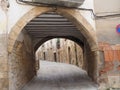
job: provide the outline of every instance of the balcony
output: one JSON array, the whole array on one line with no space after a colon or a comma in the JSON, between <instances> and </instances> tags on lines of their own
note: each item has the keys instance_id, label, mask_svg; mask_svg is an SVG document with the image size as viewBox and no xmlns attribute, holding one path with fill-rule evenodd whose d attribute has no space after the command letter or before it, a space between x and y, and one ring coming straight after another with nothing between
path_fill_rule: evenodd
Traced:
<instances>
[{"instance_id":1,"label":"balcony","mask_svg":"<svg viewBox=\"0 0 120 90\"><path fill-rule=\"evenodd\" d=\"M42 5L48 5L55 6L68 7L78 7L83 4L83 2L86 0L18 0L22 2L28 3L28 2Z\"/></svg>"}]
</instances>

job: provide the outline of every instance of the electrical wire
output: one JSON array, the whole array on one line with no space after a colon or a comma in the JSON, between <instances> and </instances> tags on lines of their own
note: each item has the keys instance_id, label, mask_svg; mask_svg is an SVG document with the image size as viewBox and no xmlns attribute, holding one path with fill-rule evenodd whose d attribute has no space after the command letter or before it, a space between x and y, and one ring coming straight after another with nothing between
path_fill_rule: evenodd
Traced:
<instances>
[{"instance_id":1,"label":"electrical wire","mask_svg":"<svg viewBox=\"0 0 120 90\"><path fill-rule=\"evenodd\" d=\"M59 7L71 9L75 9L84 11L88 11L91 12L95 20L96 19L104 19L109 18L120 17L120 14L115 14L103 15L99 16L94 13L93 9L82 8L76 7L69 7L61 5L51 4L40 3L39 1L39 3L37 2L25 1L21 0L17 0L15 1L19 4L26 5L30 4L29 5L37 6L46 7L44 6L49 7Z\"/></svg>"}]
</instances>

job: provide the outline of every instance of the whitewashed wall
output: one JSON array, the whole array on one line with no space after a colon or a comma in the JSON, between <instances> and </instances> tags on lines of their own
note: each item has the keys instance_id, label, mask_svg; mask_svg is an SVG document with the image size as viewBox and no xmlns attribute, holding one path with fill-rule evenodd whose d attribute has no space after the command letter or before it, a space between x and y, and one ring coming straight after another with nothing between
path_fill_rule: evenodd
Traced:
<instances>
[{"instance_id":1,"label":"whitewashed wall","mask_svg":"<svg viewBox=\"0 0 120 90\"><path fill-rule=\"evenodd\" d=\"M95 30L95 23L93 14L89 11L81 11L81 13L87 20L93 27ZM81 7L81 8L92 9L94 10L94 0L85 0L85 1Z\"/></svg>"},{"instance_id":2,"label":"whitewashed wall","mask_svg":"<svg viewBox=\"0 0 120 90\"><path fill-rule=\"evenodd\" d=\"M16 0L9 0L10 5L8 13L8 18L9 16L8 21L8 31L10 32L11 29L17 22L23 15L24 17L24 13L25 14L34 7L30 6L31 5L23 5L17 4Z\"/></svg>"},{"instance_id":3,"label":"whitewashed wall","mask_svg":"<svg viewBox=\"0 0 120 90\"><path fill-rule=\"evenodd\" d=\"M6 14L2 9L0 6L0 34L6 33L7 23L7 19Z\"/></svg>"}]
</instances>

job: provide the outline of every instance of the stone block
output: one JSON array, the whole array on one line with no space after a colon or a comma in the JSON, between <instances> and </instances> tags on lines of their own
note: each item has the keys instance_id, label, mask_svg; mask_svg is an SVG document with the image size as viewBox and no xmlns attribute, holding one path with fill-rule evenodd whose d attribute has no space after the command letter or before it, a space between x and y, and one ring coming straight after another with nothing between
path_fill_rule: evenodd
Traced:
<instances>
[{"instance_id":1,"label":"stone block","mask_svg":"<svg viewBox=\"0 0 120 90\"><path fill-rule=\"evenodd\" d=\"M9 82L11 83L10 86L10 90L20 90L18 89L24 86L22 85L25 85L28 81L32 80L31 79L34 75L35 74L34 69L34 59L31 58L33 57L31 52L27 52L26 47L29 47L28 43L29 43L31 47L32 42L31 44L31 39L28 34L24 33L26 32L21 32L22 34L22 38L20 36L20 34L17 38L17 40L15 40L15 44L12 39L8 40L10 41L10 45L11 45L10 47L14 49L11 51L13 52L9 53L9 72L10 70L9 75ZM32 47L28 49L31 51L32 49ZM11 44L11 43L15 45L12 46ZM21 39L21 41L20 40L19 42L20 37ZM22 41L24 41L24 42L20 42Z\"/></svg>"},{"instance_id":2,"label":"stone block","mask_svg":"<svg viewBox=\"0 0 120 90\"><path fill-rule=\"evenodd\" d=\"M0 78L0 90L8 90L8 78Z\"/></svg>"},{"instance_id":3,"label":"stone block","mask_svg":"<svg viewBox=\"0 0 120 90\"><path fill-rule=\"evenodd\" d=\"M8 67L6 63L5 64L3 60L2 62L4 63L0 63L0 71L8 71Z\"/></svg>"},{"instance_id":4,"label":"stone block","mask_svg":"<svg viewBox=\"0 0 120 90\"><path fill-rule=\"evenodd\" d=\"M114 88L118 89L119 88L120 90L120 75L109 75L108 77L108 81L110 88Z\"/></svg>"}]
</instances>

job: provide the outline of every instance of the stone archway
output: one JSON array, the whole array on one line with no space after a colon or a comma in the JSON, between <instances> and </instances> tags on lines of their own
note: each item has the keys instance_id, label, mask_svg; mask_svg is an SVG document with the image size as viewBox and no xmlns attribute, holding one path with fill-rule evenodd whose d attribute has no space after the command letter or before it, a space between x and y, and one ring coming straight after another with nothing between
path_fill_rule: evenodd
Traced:
<instances>
[{"instance_id":1,"label":"stone archway","mask_svg":"<svg viewBox=\"0 0 120 90\"><path fill-rule=\"evenodd\" d=\"M35 45L34 46L34 52L36 52L39 47L44 43L49 40L56 38L63 38L68 39L75 42L76 43L83 49L83 43L77 38L73 36L49 36L51 37L46 37L41 40L37 41Z\"/></svg>"},{"instance_id":2,"label":"stone archway","mask_svg":"<svg viewBox=\"0 0 120 90\"><path fill-rule=\"evenodd\" d=\"M40 7L39 7L36 7L32 9L28 12L21 18L18 21L13 27L11 31L10 31L8 43L8 52L11 53L13 49L15 42L18 36L24 27L25 26L26 26L29 21L41 14L46 13L44 12L54 11L59 14L65 17L71 21L77 28L86 39L89 47L90 47L90 54L89 52L88 57L92 57L91 58L90 62L92 59L93 64L90 63L88 66L88 67L92 67L90 68L92 69L88 70L89 77L90 76L95 80L97 80L97 62L99 58L98 49L96 37L95 32L93 28L87 21L79 12L79 11L73 9L57 8Z\"/></svg>"}]
</instances>

